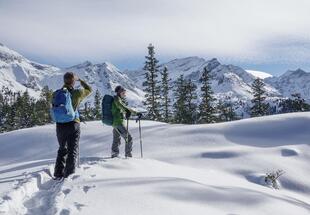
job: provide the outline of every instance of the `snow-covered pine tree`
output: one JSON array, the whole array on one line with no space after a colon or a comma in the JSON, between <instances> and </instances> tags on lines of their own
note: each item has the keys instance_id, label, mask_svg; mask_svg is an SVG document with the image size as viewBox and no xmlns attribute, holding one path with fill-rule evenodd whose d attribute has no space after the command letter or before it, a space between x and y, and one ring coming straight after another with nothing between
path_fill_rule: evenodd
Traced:
<instances>
[{"instance_id":1,"label":"snow-covered pine tree","mask_svg":"<svg viewBox=\"0 0 310 215\"><path fill-rule=\"evenodd\" d=\"M170 84L171 80L169 77L169 75L167 67L164 67L164 68L161 74L161 111L160 109L162 120L165 122L170 122L171 118L171 113L170 109L171 105L171 100L169 96L170 91L172 88Z\"/></svg>"},{"instance_id":2,"label":"snow-covered pine tree","mask_svg":"<svg viewBox=\"0 0 310 215\"><path fill-rule=\"evenodd\" d=\"M186 108L185 107L186 97L185 82L184 77L185 76L181 75L180 76L176 81L174 87L174 91L173 89L175 101L173 105L174 122L179 123L185 123Z\"/></svg>"},{"instance_id":3,"label":"snow-covered pine tree","mask_svg":"<svg viewBox=\"0 0 310 215\"><path fill-rule=\"evenodd\" d=\"M101 103L102 97L98 89L97 88L94 98L94 104L93 113L94 119L99 120L102 118L101 111Z\"/></svg>"},{"instance_id":4,"label":"snow-covered pine tree","mask_svg":"<svg viewBox=\"0 0 310 215\"><path fill-rule=\"evenodd\" d=\"M266 98L265 94L266 92L264 88L265 85L261 78L256 78L252 84L253 96L254 98L251 100L253 105L251 108L251 116L254 117L267 115L269 112L269 104L265 102Z\"/></svg>"},{"instance_id":5,"label":"snow-covered pine tree","mask_svg":"<svg viewBox=\"0 0 310 215\"><path fill-rule=\"evenodd\" d=\"M197 111L197 94L196 89L197 91L197 87L191 80L187 80L186 79L184 88L185 90L185 111L186 109L184 116L184 123L189 124L195 124L197 121L198 116Z\"/></svg>"},{"instance_id":6,"label":"snow-covered pine tree","mask_svg":"<svg viewBox=\"0 0 310 215\"><path fill-rule=\"evenodd\" d=\"M216 117L214 116L215 112L215 107L214 109L213 103L216 99L213 96L213 92L211 86L211 81L210 83L211 78L210 71L209 71L206 66L203 71L202 76L200 79L201 84L202 82L201 91L201 102L199 105L199 122L202 123L213 123L216 121Z\"/></svg>"},{"instance_id":7,"label":"snow-covered pine tree","mask_svg":"<svg viewBox=\"0 0 310 215\"><path fill-rule=\"evenodd\" d=\"M155 54L154 47L151 43L148 47L148 55L144 57L146 58L146 59L144 68L146 81L143 83L145 94L145 100L144 104L146 107L147 111L147 115L146 117L152 120L159 120L160 118L160 87L158 79L158 74L159 70L158 61L155 57Z\"/></svg>"}]
</instances>

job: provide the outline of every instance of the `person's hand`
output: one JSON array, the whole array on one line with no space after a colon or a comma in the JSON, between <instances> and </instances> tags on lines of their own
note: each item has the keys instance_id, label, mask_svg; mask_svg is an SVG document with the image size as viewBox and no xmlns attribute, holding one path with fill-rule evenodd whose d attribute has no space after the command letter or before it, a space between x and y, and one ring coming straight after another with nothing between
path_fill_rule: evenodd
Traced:
<instances>
[{"instance_id":1,"label":"person's hand","mask_svg":"<svg viewBox=\"0 0 310 215\"><path fill-rule=\"evenodd\" d=\"M129 119L131 115L131 112L130 111L126 111L126 119Z\"/></svg>"},{"instance_id":2,"label":"person's hand","mask_svg":"<svg viewBox=\"0 0 310 215\"><path fill-rule=\"evenodd\" d=\"M75 74L74 77L75 81L80 81L80 80L79 76Z\"/></svg>"},{"instance_id":3,"label":"person's hand","mask_svg":"<svg viewBox=\"0 0 310 215\"><path fill-rule=\"evenodd\" d=\"M142 113L138 112L140 113L137 113L138 119L141 119L142 117Z\"/></svg>"}]
</instances>

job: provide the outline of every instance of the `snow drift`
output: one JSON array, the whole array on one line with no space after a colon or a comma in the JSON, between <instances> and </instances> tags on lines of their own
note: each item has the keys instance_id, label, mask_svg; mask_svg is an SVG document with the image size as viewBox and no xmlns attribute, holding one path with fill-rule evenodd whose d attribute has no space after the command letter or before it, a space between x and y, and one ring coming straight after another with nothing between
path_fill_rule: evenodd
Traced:
<instances>
[{"instance_id":1,"label":"snow drift","mask_svg":"<svg viewBox=\"0 0 310 215\"><path fill-rule=\"evenodd\" d=\"M110 153L112 138L110 127L105 127L99 122L82 123L81 149L82 165L72 177L61 184L54 184L49 175L52 171L57 148L54 125L49 125L9 132L0 135L0 213L7 214L103 214L187 214L191 213L198 214L310 214L310 180L309 161L310 113L295 113L250 119L228 123L208 125L172 125L142 120L143 129L144 159L139 159L138 128L134 120L130 122L130 129L134 138L134 154L136 158L130 159L105 159ZM282 168L286 173L279 179L280 190L274 190L264 184L264 173Z\"/></svg>"}]
</instances>

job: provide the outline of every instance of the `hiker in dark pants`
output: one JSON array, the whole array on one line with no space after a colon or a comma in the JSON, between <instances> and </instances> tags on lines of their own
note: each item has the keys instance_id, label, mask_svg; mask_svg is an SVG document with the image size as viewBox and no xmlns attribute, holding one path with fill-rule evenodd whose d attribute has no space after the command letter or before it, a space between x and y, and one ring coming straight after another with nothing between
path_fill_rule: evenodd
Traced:
<instances>
[{"instance_id":1,"label":"hiker in dark pants","mask_svg":"<svg viewBox=\"0 0 310 215\"><path fill-rule=\"evenodd\" d=\"M141 114L133 110L128 107L122 102L122 97L123 99L126 95L126 90L121 86L117 86L115 89L116 96L114 98L112 105L113 125L112 123L113 129L113 136L112 153L111 157L113 158L119 156L119 146L121 143L121 137L126 141L125 150L125 156L128 157L132 157L132 137L125 126L124 125L124 114L125 114L127 121L131 115L131 114L135 114L141 117Z\"/></svg>"},{"instance_id":2,"label":"hiker in dark pants","mask_svg":"<svg viewBox=\"0 0 310 215\"><path fill-rule=\"evenodd\" d=\"M75 113L72 121L66 122L61 123L56 121L56 129L57 137L59 144L58 154L57 156L54 173L54 177L57 179L63 178L67 178L69 175L74 173L76 164L80 135L80 121L79 114L77 110L80 103L85 98L90 94L92 90L90 86L71 72L67 72L64 76L64 86L60 89L69 91L71 99L71 105ZM74 89L75 81L80 81L81 85L84 89ZM56 91L53 95L53 100L54 102L55 95Z\"/></svg>"}]
</instances>

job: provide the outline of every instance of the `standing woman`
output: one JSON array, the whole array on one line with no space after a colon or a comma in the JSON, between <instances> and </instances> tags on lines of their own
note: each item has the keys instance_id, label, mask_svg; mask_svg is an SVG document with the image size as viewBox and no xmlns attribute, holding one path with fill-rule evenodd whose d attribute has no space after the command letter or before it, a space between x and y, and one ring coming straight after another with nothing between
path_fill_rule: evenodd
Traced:
<instances>
[{"instance_id":1,"label":"standing woman","mask_svg":"<svg viewBox=\"0 0 310 215\"><path fill-rule=\"evenodd\" d=\"M80 119L78 109L78 107L84 98L85 99L92 91L91 87L85 82L71 72L67 72L64 76L64 84L62 88L54 92L53 97L53 113L53 117L56 122L56 130L59 147L55 166L54 175L55 179L67 178L67 177L75 172L76 163L78 152L79 143L80 135ZM76 81L80 81L81 85L84 89L75 89L74 86Z\"/></svg>"}]
</instances>

